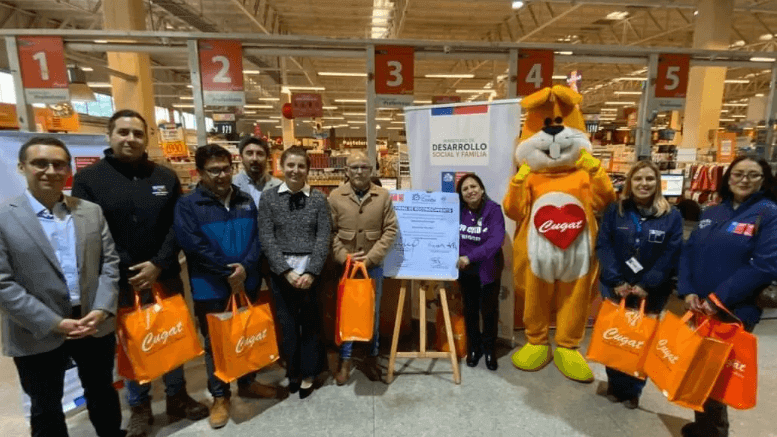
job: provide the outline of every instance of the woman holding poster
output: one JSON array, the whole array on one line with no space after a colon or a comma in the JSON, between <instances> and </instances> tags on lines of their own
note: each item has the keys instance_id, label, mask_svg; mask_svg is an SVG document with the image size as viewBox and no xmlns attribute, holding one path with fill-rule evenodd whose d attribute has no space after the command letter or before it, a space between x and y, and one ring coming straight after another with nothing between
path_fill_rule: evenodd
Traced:
<instances>
[{"instance_id":1,"label":"woman holding poster","mask_svg":"<svg viewBox=\"0 0 777 437\"><path fill-rule=\"evenodd\" d=\"M468 343L467 366L476 367L480 358L485 355L486 367L491 370L497 370L498 365L494 351L498 322L498 304L501 274L504 262L501 249L505 234L505 226L504 217L500 206L488 198L483 183L477 175L473 173L465 175L458 183L457 189L460 199L460 256L457 263L459 270L459 283L464 303L464 314ZM484 330L480 331L480 318L482 314Z\"/></svg>"},{"instance_id":2,"label":"woman holding poster","mask_svg":"<svg viewBox=\"0 0 777 437\"><path fill-rule=\"evenodd\" d=\"M682 219L678 210L672 208L662 194L659 168L652 161L639 161L631 169L627 175L623 194L618 202L612 203L604 214L597 242L597 255L600 261L600 287L603 297L617 300L626 299L627 306L638 307L640 299L646 299L646 313L660 313L673 289L671 281L679 256L683 234ZM607 366L608 386L606 397L613 402L622 402L626 408L637 409L645 381Z\"/></svg>"}]
</instances>

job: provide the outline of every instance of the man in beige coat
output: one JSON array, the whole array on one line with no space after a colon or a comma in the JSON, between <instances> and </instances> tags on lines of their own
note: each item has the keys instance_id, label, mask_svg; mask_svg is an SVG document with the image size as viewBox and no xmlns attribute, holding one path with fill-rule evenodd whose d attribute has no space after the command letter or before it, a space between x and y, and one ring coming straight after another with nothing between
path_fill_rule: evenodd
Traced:
<instances>
[{"instance_id":1,"label":"man in beige coat","mask_svg":"<svg viewBox=\"0 0 777 437\"><path fill-rule=\"evenodd\" d=\"M382 292L383 261L396 237L398 229L397 220L388 191L370 182L374 170L366 155L361 152L353 152L348 159L346 171L350 181L332 191L329 197L329 202L332 215L333 251L335 260L341 264L345 263L348 254L356 261L363 261L367 267L369 276L375 280L375 323L374 332L365 366L366 377L374 381L380 380L381 373L377 363L379 348L379 309ZM349 380L353 342L344 342L341 347L341 358L339 368L335 378L337 385L343 385Z\"/></svg>"}]
</instances>

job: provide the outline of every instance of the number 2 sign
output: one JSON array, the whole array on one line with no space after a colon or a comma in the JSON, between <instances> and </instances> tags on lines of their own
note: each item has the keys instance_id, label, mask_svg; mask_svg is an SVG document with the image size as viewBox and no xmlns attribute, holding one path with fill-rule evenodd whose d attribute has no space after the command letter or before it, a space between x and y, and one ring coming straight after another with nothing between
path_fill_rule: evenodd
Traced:
<instances>
[{"instance_id":1,"label":"number 2 sign","mask_svg":"<svg viewBox=\"0 0 777 437\"><path fill-rule=\"evenodd\" d=\"M379 106L403 106L412 104L414 88L414 48L397 46L375 46L375 89Z\"/></svg>"},{"instance_id":2,"label":"number 2 sign","mask_svg":"<svg viewBox=\"0 0 777 437\"><path fill-rule=\"evenodd\" d=\"M204 101L204 105L225 106L245 106L245 97L243 86L242 46L239 40L199 40L198 44L199 60Z\"/></svg>"},{"instance_id":3,"label":"number 2 sign","mask_svg":"<svg viewBox=\"0 0 777 437\"><path fill-rule=\"evenodd\" d=\"M554 64L554 53L550 50L520 50L517 69L517 96L526 96L552 85L552 79Z\"/></svg>"},{"instance_id":4,"label":"number 2 sign","mask_svg":"<svg viewBox=\"0 0 777 437\"><path fill-rule=\"evenodd\" d=\"M657 73L655 93L655 97L660 98L685 98L688 84L689 63L690 55L674 54L660 54Z\"/></svg>"},{"instance_id":5,"label":"number 2 sign","mask_svg":"<svg viewBox=\"0 0 777 437\"><path fill-rule=\"evenodd\" d=\"M18 37L17 42L20 68L27 103L58 103L69 100L68 80L64 57L63 41L61 37Z\"/></svg>"}]
</instances>

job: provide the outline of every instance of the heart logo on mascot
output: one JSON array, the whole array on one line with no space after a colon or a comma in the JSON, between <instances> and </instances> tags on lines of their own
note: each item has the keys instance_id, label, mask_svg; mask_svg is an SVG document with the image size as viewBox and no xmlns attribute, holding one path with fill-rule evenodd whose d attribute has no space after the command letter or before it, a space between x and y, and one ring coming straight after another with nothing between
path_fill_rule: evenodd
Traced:
<instances>
[{"instance_id":1,"label":"heart logo on mascot","mask_svg":"<svg viewBox=\"0 0 777 437\"><path fill-rule=\"evenodd\" d=\"M565 250L571 245L583 230L586 222L585 211L579 206L575 204L568 204L559 208L552 205L547 205L540 208L536 213L534 219L534 224L538 232L542 235L558 248Z\"/></svg>"}]
</instances>

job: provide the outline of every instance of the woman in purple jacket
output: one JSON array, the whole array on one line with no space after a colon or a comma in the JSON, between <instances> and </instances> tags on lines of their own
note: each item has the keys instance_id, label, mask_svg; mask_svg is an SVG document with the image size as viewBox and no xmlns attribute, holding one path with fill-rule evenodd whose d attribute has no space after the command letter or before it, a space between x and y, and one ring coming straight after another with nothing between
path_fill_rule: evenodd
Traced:
<instances>
[{"instance_id":1,"label":"woman in purple jacket","mask_svg":"<svg viewBox=\"0 0 777 437\"><path fill-rule=\"evenodd\" d=\"M467 174L458 182L457 189L460 199L460 255L457 266L460 270L458 279L463 299L468 348L466 362L469 367L475 367L484 354L487 369L496 370L498 366L494 350L494 344L497 336L498 314L498 301L501 282L501 273L504 263L501 248L505 235L505 226L504 217L500 206L488 198L481 180L476 174ZM483 331L480 330L480 314L483 318Z\"/></svg>"}]
</instances>

